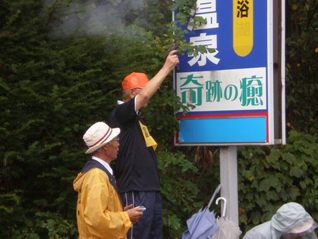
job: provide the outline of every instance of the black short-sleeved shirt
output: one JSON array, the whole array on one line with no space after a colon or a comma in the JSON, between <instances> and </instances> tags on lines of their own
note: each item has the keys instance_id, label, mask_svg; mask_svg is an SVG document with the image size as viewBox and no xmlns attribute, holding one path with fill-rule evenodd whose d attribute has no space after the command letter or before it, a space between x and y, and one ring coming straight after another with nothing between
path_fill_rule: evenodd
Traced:
<instances>
[{"instance_id":1,"label":"black short-sleeved shirt","mask_svg":"<svg viewBox=\"0 0 318 239\"><path fill-rule=\"evenodd\" d=\"M121 129L119 150L117 158L114 162L113 167L119 190L119 192L140 191L160 191L160 184L157 166L157 160L156 155L152 147L146 147L145 141L139 125L139 118L135 111L135 97L129 101L122 104L117 105L110 115L108 121L109 126L113 128L118 127Z\"/></svg>"}]
</instances>

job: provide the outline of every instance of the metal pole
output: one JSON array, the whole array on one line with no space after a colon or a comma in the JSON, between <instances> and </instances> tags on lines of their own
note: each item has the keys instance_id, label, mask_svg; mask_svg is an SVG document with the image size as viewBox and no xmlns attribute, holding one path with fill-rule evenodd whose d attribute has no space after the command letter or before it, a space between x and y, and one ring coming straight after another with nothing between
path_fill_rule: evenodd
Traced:
<instances>
[{"instance_id":1,"label":"metal pole","mask_svg":"<svg viewBox=\"0 0 318 239\"><path fill-rule=\"evenodd\" d=\"M220 170L221 192L221 196L225 198L227 202L226 205L226 217L233 222L239 225L238 206L238 190L237 167L237 146L231 146L229 147L221 147L220 154ZM223 212L223 207L222 210Z\"/></svg>"}]
</instances>

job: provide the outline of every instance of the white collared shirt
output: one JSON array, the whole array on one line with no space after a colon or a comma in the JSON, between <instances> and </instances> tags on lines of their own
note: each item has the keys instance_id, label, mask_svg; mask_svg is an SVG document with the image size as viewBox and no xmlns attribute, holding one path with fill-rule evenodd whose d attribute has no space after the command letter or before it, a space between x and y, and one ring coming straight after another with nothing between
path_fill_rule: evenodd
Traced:
<instances>
[{"instance_id":1,"label":"white collared shirt","mask_svg":"<svg viewBox=\"0 0 318 239\"><path fill-rule=\"evenodd\" d=\"M109 164L103 160L95 156L92 156L92 159L97 161L102 164L111 175L113 175L113 171Z\"/></svg>"}]
</instances>

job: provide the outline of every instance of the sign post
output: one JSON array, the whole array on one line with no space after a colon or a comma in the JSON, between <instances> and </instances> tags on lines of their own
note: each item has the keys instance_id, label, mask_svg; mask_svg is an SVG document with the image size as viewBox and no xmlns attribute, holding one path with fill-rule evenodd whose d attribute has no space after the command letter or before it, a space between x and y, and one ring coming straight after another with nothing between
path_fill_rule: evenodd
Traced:
<instances>
[{"instance_id":1,"label":"sign post","mask_svg":"<svg viewBox=\"0 0 318 239\"><path fill-rule=\"evenodd\" d=\"M221 146L220 161L220 168L222 189L221 193L228 201L227 216L238 223L237 167L237 146L244 145L271 145L279 143L285 143L285 117L284 32L284 12L285 0L197 0L195 16L201 16L207 23L193 29L188 26L181 26L189 31L185 36L185 40L195 46L203 46L214 49L214 52L199 53L198 55L185 54L180 56L180 62L179 67L175 72L174 86L176 94L184 105L191 105L195 107L187 113L177 112L176 116L179 121L179 127L175 139L175 144L179 146L210 145Z\"/></svg>"},{"instance_id":2,"label":"sign post","mask_svg":"<svg viewBox=\"0 0 318 239\"><path fill-rule=\"evenodd\" d=\"M235 223L239 225L238 195L237 168L237 146L230 146L228 147L221 147L220 152L220 179L222 187L221 194L222 197L226 198L227 202L227 206L226 210L228 219Z\"/></svg>"}]
</instances>

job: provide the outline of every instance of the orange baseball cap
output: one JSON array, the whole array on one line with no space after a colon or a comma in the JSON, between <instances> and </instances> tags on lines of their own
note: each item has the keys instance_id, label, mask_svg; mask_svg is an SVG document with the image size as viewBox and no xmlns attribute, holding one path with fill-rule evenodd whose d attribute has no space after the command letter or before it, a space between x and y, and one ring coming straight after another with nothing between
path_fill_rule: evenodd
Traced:
<instances>
[{"instance_id":1,"label":"orange baseball cap","mask_svg":"<svg viewBox=\"0 0 318 239\"><path fill-rule=\"evenodd\" d=\"M125 77L122 82L122 89L127 90L127 89L144 88L144 87L147 83L148 82L148 78L146 74L142 73L134 72L132 72Z\"/></svg>"}]
</instances>

